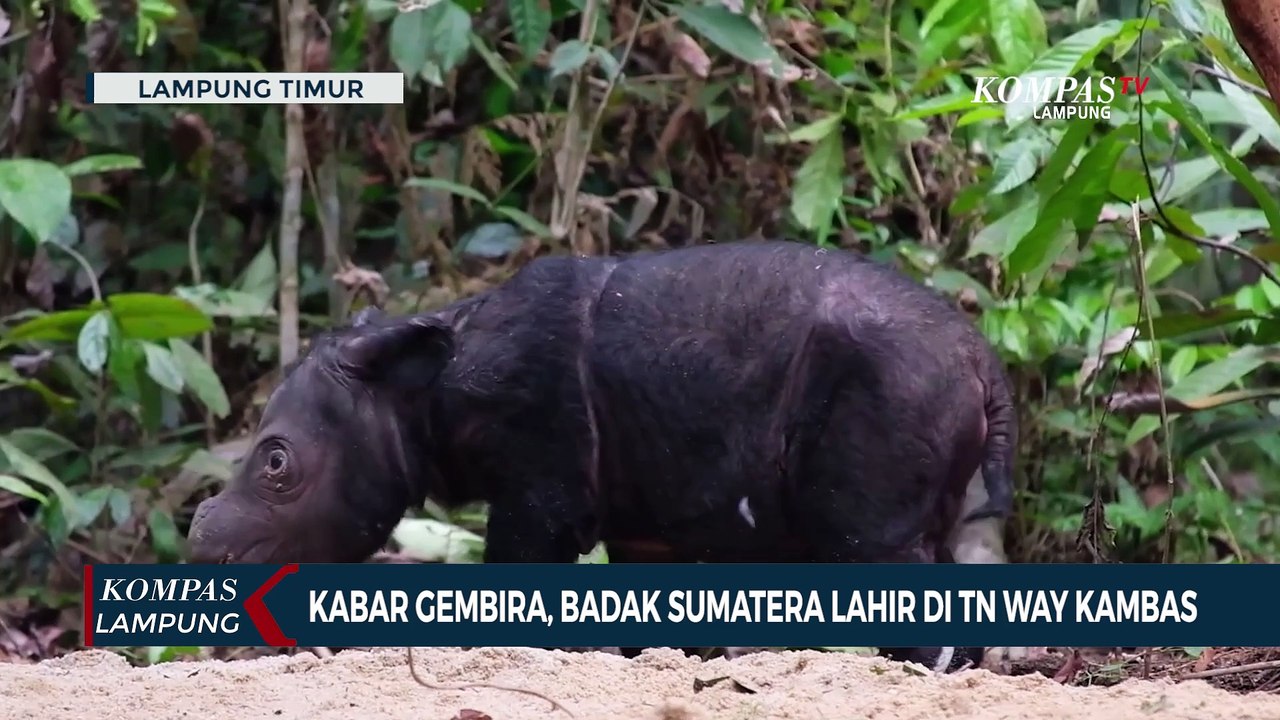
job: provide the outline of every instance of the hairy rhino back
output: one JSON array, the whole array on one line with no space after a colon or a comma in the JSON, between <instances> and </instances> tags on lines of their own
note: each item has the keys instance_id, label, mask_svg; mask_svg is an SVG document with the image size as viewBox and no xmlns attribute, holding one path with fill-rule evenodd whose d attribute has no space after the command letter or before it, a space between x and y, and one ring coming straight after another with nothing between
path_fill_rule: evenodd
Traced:
<instances>
[{"instance_id":1,"label":"hairy rhino back","mask_svg":"<svg viewBox=\"0 0 1280 720\"><path fill-rule=\"evenodd\" d=\"M699 536L696 543L713 542L722 525L742 522L739 511L745 497L759 528L783 527L780 479L800 466L788 467L786 431L819 406L830 405L837 387L849 387L847 376L858 375L853 403L862 400L868 423L911 424L923 431L937 425L942 435L953 421L930 422L929 407L959 403L968 325L947 302L904 276L854 254L788 242L762 242L706 246L628 258L610 272L593 311L587 367L600 440L600 470L616 507L646 510L626 516L651 518L656 527L626 529L633 534L679 527ZM760 542L771 542L770 533L761 531ZM909 445L933 445L928 437ZM817 361L805 354L823 352Z\"/></svg>"}]
</instances>

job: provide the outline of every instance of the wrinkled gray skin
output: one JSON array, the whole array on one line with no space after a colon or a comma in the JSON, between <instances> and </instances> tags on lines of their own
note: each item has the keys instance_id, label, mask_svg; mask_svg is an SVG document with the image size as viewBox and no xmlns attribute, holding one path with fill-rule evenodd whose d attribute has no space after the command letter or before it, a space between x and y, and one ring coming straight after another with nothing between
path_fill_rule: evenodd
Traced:
<instances>
[{"instance_id":1,"label":"wrinkled gray skin","mask_svg":"<svg viewBox=\"0 0 1280 720\"><path fill-rule=\"evenodd\" d=\"M990 500L974 517L1001 515L1010 507L1015 420L1003 369L972 323L943 299L897 272L854 254L788 242L739 242L614 258L549 257L532 261L504 285L436 312L399 318L364 312L349 327L321 336L285 376L267 404L251 450L227 488L200 505L189 534L193 562L360 562L384 545L403 512L429 496L445 505L485 499L490 505L485 562L570 562L604 540L612 562L669 561L952 562L947 546L970 478L981 468ZM886 649L891 656L949 668L980 659L982 648Z\"/></svg>"}]
</instances>

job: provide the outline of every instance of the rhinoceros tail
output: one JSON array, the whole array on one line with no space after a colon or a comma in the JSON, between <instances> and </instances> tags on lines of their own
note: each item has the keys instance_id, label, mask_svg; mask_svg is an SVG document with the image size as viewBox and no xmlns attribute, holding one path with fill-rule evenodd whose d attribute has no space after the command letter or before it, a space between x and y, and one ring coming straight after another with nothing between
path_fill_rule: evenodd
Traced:
<instances>
[{"instance_id":1,"label":"rhinoceros tail","mask_svg":"<svg viewBox=\"0 0 1280 720\"><path fill-rule=\"evenodd\" d=\"M1016 410L1013 403L1007 377L994 350L985 355L981 370L983 383L986 388L985 409L987 425L984 442L981 469L987 500L964 519L965 523L990 518L1005 518L1013 512L1013 483L1014 451L1018 432Z\"/></svg>"}]
</instances>

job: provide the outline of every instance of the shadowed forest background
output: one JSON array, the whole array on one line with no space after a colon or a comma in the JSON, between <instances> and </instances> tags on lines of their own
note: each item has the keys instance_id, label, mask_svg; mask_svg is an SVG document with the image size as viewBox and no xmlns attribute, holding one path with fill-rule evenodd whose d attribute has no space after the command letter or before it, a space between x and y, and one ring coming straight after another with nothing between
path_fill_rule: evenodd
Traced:
<instances>
[{"instance_id":1,"label":"shadowed forest background","mask_svg":"<svg viewBox=\"0 0 1280 720\"><path fill-rule=\"evenodd\" d=\"M1217 2L1106 0L767 0L508 0L280 0L279 4L202 0L5 0L0 15L0 343L0 657L33 661L79 645L82 564L180 561L191 511L226 479L277 375L314 333L372 302L396 314L433 308L501 281L534 255L623 253L750 237L787 237L868 252L954 297L1002 354L1015 384L1021 424L1016 515L1004 528L1009 562L1269 562L1280 554L1275 524L1280 480L1280 397L1274 363L1280 355L1280 243L1280 115ZM83 96L88 71L401 71L411 78L404 106L87 106ZM974 76L1150 76L1143 95L1116 95L1110 120L1039 120L1028 106L972 105ZM427 506L397 529L390 560L475 562L483 542L483 507L449 514ZM137 662L168 660L195 648L146 648Z\"/></svg>"}]
</instances>

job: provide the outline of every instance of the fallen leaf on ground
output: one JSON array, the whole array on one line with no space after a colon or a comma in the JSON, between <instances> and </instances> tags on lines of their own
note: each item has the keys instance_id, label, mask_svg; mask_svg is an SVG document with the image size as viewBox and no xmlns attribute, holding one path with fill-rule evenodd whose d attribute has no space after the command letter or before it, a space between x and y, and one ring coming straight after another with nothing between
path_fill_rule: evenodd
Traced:
<instances>
[{"instance_id":1,"label":"fallen leaf on ground","mask_svg":"<svg viewBox=\"0 0 1280 720\"><path fill-rule=\"evenodd\" d=\"M728 676L723 676L707 680L703 680L695 678L693 688L695 693L720 683L728 679L732 684L732 688L736 692L747 694L755 694L757 691Z\"/></svg>"},{"instance_id":2,"label":"fallen leaf on ground","mask_svg":"<svg viewBox=\"0 0 1280 720\"><path fill-rule=\"evenodd\" d=\"M1054 676L1053 679L1057 682L1064 684L1073 679L1078 672L1084 668L1085 664L1083 658L1078 650L1073 650L1072 654Z\"/></svg>"},{"instance_id":3,"label":"fallen leaf on ground","mask_svg":"<svg viewBox=\"0 0 1280 720\"><path fill-rule=\"evenodd\" d=\"M1194 666L1194 672L1203 672L1208 669L1212 662L1216 653L1215 648L1211 647L1205 649L1197 660Z\"/></svg>"}]
</instances>

